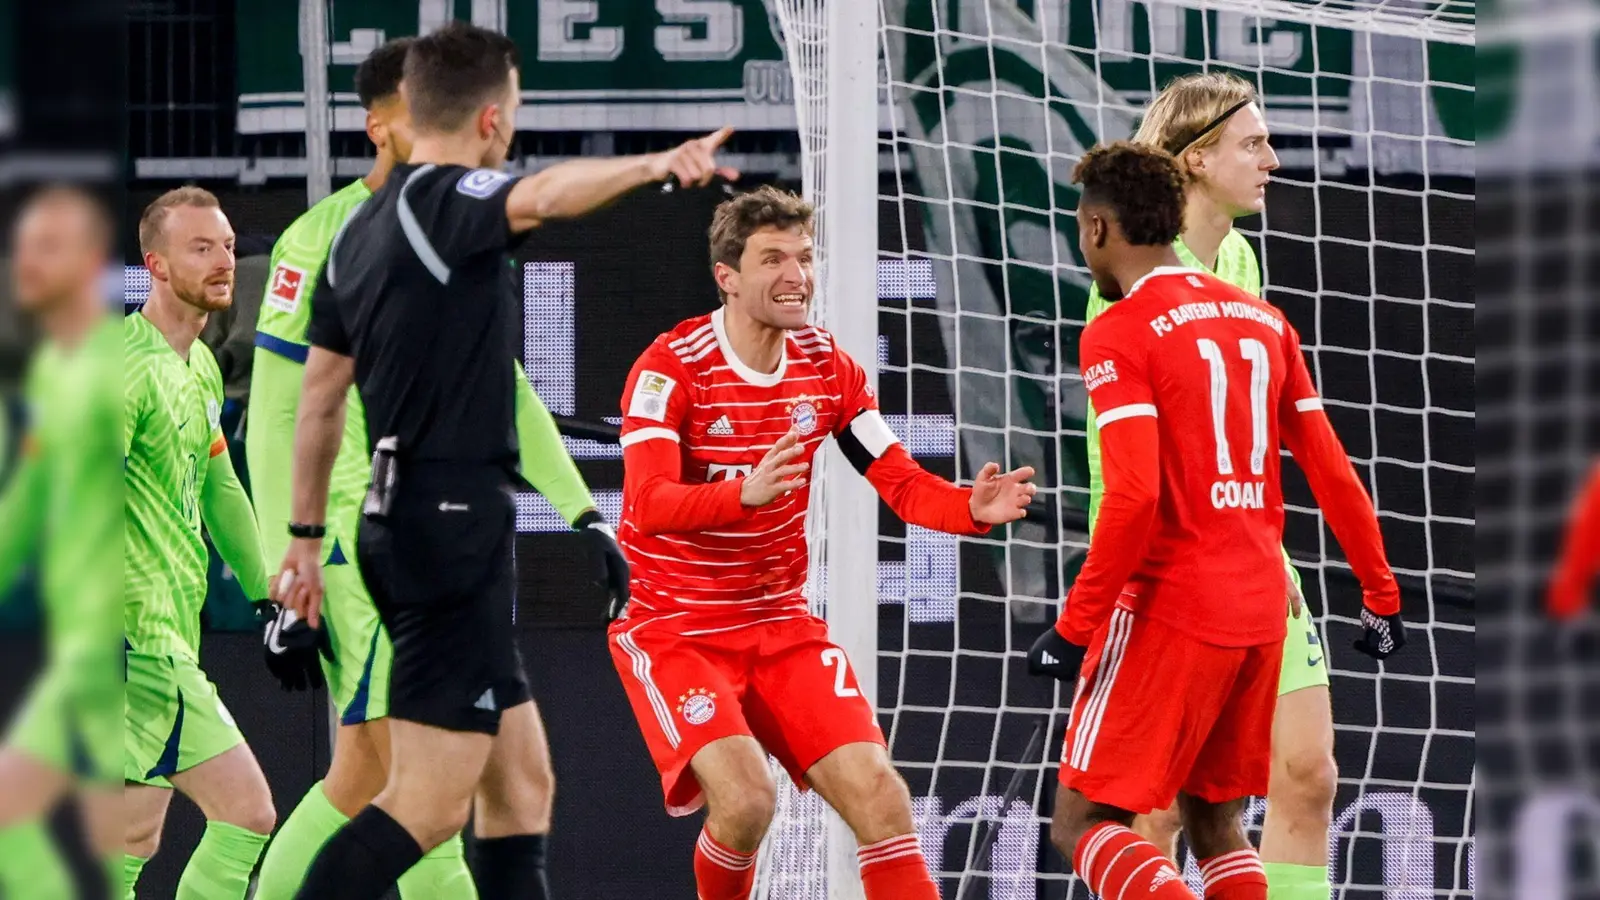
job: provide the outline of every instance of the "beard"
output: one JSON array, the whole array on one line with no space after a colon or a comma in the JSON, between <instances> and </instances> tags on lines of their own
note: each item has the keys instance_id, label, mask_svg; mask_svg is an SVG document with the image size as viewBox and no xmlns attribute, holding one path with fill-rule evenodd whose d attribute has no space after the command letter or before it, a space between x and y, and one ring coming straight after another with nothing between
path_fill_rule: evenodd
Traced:
<instances>
[{"instance_id":1,"label":"beard","mask_svg":"<svg viewBox=\"0 0 1600 900\"><path fill-rule=\"evenodd\" d=\"M180 284L175 278L172 282L173 293L187 305L207 313L228 310L232 304L234 285L234 280L231 274L225 279L198 280L192 283ZM219 284L227 284L228 290L225 297L216 297L209 293L207 289Z\"/></svg>"}]
</instances>

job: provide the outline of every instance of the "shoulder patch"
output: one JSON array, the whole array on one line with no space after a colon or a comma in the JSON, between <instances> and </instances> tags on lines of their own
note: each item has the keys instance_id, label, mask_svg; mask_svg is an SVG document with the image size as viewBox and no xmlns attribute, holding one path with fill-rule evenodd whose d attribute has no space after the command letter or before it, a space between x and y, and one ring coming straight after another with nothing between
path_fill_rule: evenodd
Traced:
<instances>
[{"instance_id":1,"label":"shoulder patch","mask_svg":"<svg viewBox=\"0 0 1600 900\"><path fill-rule=\"evenodd\" d=\"M295 313L304 290L307 274L305 270L287 263L279 262L273 271L265 302L271 307L290 314Z\"/></svg>"},{"instance_id":2,"label":"shoulder patch","mask_svg":"<svg viewBox=\"0 0 1600 900\"><path fill-rule=\"evenodd\" d=\"M659 422L664 422L669 399L676 386L676 380L663 374L649 370L644 370L640 374L630 399L627 416L648 419Z\"/></svg>"},{"instance_id":3,"label":"shoulder patch","mask_svg":"<svg viewBox=\"0 0 1600 900\"><path fill-rule=\"evenodd\" d=\"M457 191L462 194L479 199L486 199L511 178L504 172L487 169L477 169L468 172L458 181Z\"/></svg>"}]
</instances>

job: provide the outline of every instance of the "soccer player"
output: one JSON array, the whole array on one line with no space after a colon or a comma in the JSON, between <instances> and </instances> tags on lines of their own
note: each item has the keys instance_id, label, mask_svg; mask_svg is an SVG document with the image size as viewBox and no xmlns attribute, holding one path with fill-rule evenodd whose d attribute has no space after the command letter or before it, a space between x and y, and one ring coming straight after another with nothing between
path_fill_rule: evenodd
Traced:
<instances>
[{"instance_id":1,"label":"soccer player","mask_svg":"<svg viewBox=\"0 0 1600 900\"><path fill-rule=\"evenodd\" d=\"M278 831L263 860L256 896L260 900L290 900L320 846L379 793L385 783L389 748L387 716L391 644L354 560L361 503L370 481L365 414L354 391L348 398L344 437L330 478L329 517L331 539L323 571L327 594L324 622L334 653L323 665L340 724L327 777L313 786ZM333 238L353 209L382 187L395 167L409 159L412 133L400 86L409 37L378 47L357 69L354 81L378 155L369 174L320 202L294 222L276 244L258 326L246 442L258 518L269 558L281 557L289 542L291 471L295 414L299 403L313 291ZM507 753L516 763L501 789L477 792L474 873L485 894L496 897L507 880L519 883L529 900L541 900L549 894L543 865L554 788L548 746L535 703L508 710L502 720L501 740L522 742ZM605 530L584 482L561 443L555 423L517 365L516 410L522 473L573 526L610 550L616 587L626 592L626 563ZM462 857L462 841L458 834L431 850L398 881L403 900L473 897L477 889Z\"/></svg>"},{"instance_id":2,"label":"soccer player","mask_svg":"<svg viewBox=\"0 0 1600 900\"><path fill-rule=\"evenodd\" d=\"M267 594L261 543L250 502L237 477L219 423L223 392L220 372L208 348L197 339L209 312L226 308L233 301L234 233L214 194L196 187L182 187L161 195L146 208L139 224L140 245L151 277L150 297L142 309L124 320L124 444L126 501L125 582L126 733L124 754L126 835L125 888L131 898L139 873L156 851L174 786L193 801L208 821L176 889L179 900L225 900L245 897L249 879L276 820L268 784L231 715L199 666L200 614L206 596L208 559L202 523L248 598L259 600Z\"/></svg>"},{"instance_id":3,"label":"soccer player","mask_svg":"<svg viewBox=\"0 0 1600 900\"><path fill-rule=\"evenodd\" d=\"M1185 177L1185 203L1182 232L1171 246L1185 266L1202 269L1258 297L1262 293L1260 269L1253 247L1233 226L1235 219L1263 212L1267 180L1279 165L1254 87L1236 75L1218 72L1185 75L1170 82L1151 104L1133 141L1174 154ZM1337 782L1328 670L1314 618L1300 599L1300 576L1285 551L1282 557L1291 592L1272 751L1273 769L1261 844L1272 900L1329 900L1328 836ZM1176 860L1179 819L1176 807L1139 817L1133 828ZM1103 452L1092 402L1087 418L1091 535L1095 526L1102 493ZM1093 285L1085 318L1091 322L1110 306Z\"/></svg>"},{"instance_id":4,"label":"soccer player","mask_svg":"<svg viewBox=\"0 0 1600 900\"><path fill-rule=\"evenodd\" d=\"M1574 506L1561 553L1548 589L1547 608L1550 614L1561 619L1573 618L1588 606L1589 594L1600 571L1600 462L1590 472L1587 483Z\"/></svg>"},{"instance_id":5,"label":"soccer player","mask_svg":"<svg viewBox=\"0 0 1600 900\"><path fill-rule=\"evenodd\" d=\"M387 783L377 797L328 840L311 863L297 897L376 900L427 851L447 840L464 826L472 799L517 789L520 746L505 733L532 719L529 689L510 621L514 599L514 485L518 478L514 358L521 339L509 250L544 220L581 216L635 188L674 176L685 186L703 186L717 174L737 177L713 159L728 130L690 141L663 154L566 162L522 179L501 171L514 135L519 97L517 47L501 34L457 22L415 40L407 52L401 88L415 135L410 156L336 234L318 279L297 419L289 548L272 588L288 607L320 625L327 530L329 476L342 442L348 387L356 383L366 418L373 477L364 503L356 548L363 578L392 643L388 713L391 752Z\"/></svg>"},{"instance_id":6,"label":"soccer player","mask_svg":"<svg viewBox=\"0 0 1600 900\"><path fill-rule=\"evenodd\" d=\"M92 851L104 861L107 890L113 893L122 881L122 701L121 697L122 475L118 456L121 420L121 327L108 312L102 278L111 260L114 235L110 215L96 198L78 188L57 186L40 190L22 208L13 237L13 278L17 305L41 325L46 338L31 360L25 384L28 418L19 465L0 495L0 596L12 587L23 563L36 552L40 561L40 598L45 627L46 662L0 750L0 896L54 898L73 897L72 879L47 830L47 816L65 794L77 793Z\"/></svg>"},{"instance_id":7,"label":"soccer player","mask_svg":"<svg viewBox=\"0 0 1600 900\"><path fill-rule=\"evenodd\" d=\"M1292 450L1363 588L1364 649L1382 659L1403 643L1398 588L1386 561L1375 511L1323 411L1293 327L1258 297L1183 263L1173 246L1184 216L1184 175L1166 151L1121 141L1086 153L1073 176L1083 189L1078 211L1080 245L1101 295L1114 304L1084 330L1081 346L1082 374L1102 427L1105 491L1089 554L1055 624L1030 650L1030 668L1077 685L1050 836L1093 892L1107 899L1193 897L1162 850L1128 828L1136 815L1177 803L1210 900L1265 900L1266 874L1242 827L1244 800L1267 791L1288 582L1281 564L1283 512L1278 446Z\"/></svg>"},{"instance_id":8,"label":"soccer player","mask_svg":"<svg viewBox=\"0 0 1600 900\"><path fill-rule=\"evenodd\" d=\"M829 640L826 625L806 608L808 471L814 454L829 435L896 513L911 524L958 534L978 534L1021 517L1035 492L1029 467L1002 474L994 462L983 467L972 487L958 487L920 468L886 425L864 372L822 329L806 326L813 288L813 209L793 194L767 187L721 203L710 227L711 260L723 307L659 335L634 364L623 398L624 506L619 534L635 578L629 613L610 628L611 653L661 777L668 812L677 816L708 808L693 860L701 900L734 900L751 894L755 852L774 814L775 788L765 760L770 751L799 785L816 790L844 819L857 838L867 900L931 900L938 897L913 828L909 791L891 764L872 706L860 693L844 652ZM870 584L857 602L876 602Z\"/></svg>"}]
</instances>

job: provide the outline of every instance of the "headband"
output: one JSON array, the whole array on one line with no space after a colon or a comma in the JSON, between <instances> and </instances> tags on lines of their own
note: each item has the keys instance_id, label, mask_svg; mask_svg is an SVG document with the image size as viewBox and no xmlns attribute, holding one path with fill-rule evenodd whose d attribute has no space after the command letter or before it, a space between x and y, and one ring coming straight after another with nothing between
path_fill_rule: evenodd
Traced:
<instances>
[{"instance_id":1,"label":"headband","mask_svg":"<svg viewBox=\"0 0 1600 900\"><path fill-rule=\"evenodd\" d=\"M1179 156L1197 142L1226 121L1234 114L1244 107L1254 102L1253 98L1248 98L1231 106L1185 141L1174 150L1170 150L1173 156Z\"/></svg>"}]
</instances>

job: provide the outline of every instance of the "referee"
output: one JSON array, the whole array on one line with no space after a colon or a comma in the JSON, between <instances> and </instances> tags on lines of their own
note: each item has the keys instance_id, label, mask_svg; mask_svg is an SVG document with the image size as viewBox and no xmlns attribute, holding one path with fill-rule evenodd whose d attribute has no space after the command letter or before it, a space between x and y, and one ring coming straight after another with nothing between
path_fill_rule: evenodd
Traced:
<instances>
[{"instance_id":1,"label":"referee","mask_svg":"<svg viewBox=\"0 0 1600 900\"><path fill-rule=\"evenodd\" d=\"M514 430L513 367L520 338L509 250L543 220L581 216L641 185L673 177L686 186L738 175L713 160L728 128L661 154L564 163L523 179L500 172L516 129L519 83L517 47L497 33L456 22L415 41L406 58L402 86L416 134L411 158L356 210L335 239L318 283L296 431L291 542L273 598L320 626L322 545L330 471L341 440L346 392L354 382L366 407L374 470L358 543L359 566L394 645L390 700L391 763L387 785L374 801L329 840L312 864L297 898L378 900L424 853L463 828L479 780L496 784L500 762L493 750L502 712L531 701L512 631L514 500L518 454Z\"/></svg>"}]
</instances>

